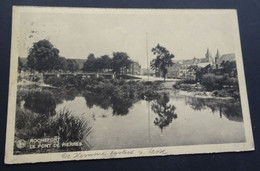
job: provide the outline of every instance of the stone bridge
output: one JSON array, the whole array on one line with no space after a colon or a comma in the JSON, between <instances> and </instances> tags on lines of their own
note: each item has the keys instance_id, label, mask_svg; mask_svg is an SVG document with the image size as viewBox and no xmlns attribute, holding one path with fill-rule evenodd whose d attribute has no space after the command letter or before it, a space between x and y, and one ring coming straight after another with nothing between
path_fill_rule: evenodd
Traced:
<instances>
[{"instance_id":1,"label":"stone bridge","mask_svg":"<svg viewBox=\"0 0 260 171\"><path fill-rule=\"evenodd\" d=\"M114 79L115 77L116 76L112 73L44 73L43 75L43 79L50 77L57 77L57 78L61 77L65 77L72 76L86 78L98 78L100 77Z\"/></svg>"}]
</instances>

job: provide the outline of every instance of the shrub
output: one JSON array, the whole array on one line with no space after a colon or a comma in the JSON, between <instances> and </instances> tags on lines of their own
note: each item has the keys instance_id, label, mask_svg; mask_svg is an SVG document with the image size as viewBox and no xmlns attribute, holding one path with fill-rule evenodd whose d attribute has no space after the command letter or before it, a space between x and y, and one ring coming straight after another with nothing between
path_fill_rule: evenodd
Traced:
<instances>
[{"instance_id":1,"label":"shrub","mask_svg":"<svg viewBox=\"0 0 260 171\"><path fill-rule=\"evenodd\" d=\"M50 77L46 77L44 80L44 83L47 84L57 87L60 87L64 85L65 83L64 79L60 78L62 77L57 77L51 76Z\"/></svg>"},{"instance_id":2,"label":"shrub","mask_svg":"<svg viewBox=\"0 0 260 171\"><path fill-rule=\"evenodd\" d=\"M66 87L76 87L80 86L81 77L71 76L67 76L69 77L63 78L63 79L65 83L63 86Z\"/></svg>"},{"instance_id":3,"label":"shrub","mask_svg":"<svg viewBox=\"0 0 260 171\"><path fill-rule=\"evenodd\" d=\"M240 100L240 95L239 90L235 90L234 92L233 90L232 97L238 100Z\"/></svg>"},{"instance_id":4,"label":"shrub","mask_svg":"<svg viewBox=\"0 0 260 171\"><path fill-rule=\"evenodd\" d=\"M76 76L72 75L74 76L59 77L53 76L47 77L44 79L44 83L47 84L57 87L78 87L82 84L81 83L82 78L80 76Z\"/></svg>"},{"instance_id":5,"label":"shrub","mask_svg":"<svg viewBox=\"0 0 260 171\"><path fill-rule=\"evenodd\" d=\"M59 136L61 142L74 142L76 141L83 142L84 148L89 149L91 148L83 141L91 132L91 127L88 127L87 122L83 119L78 118L73 116L71 112L65 109L61 110L55 117L44 117L41 115L32 112L28 110L24 109L17 108L16 113L15 135L16 139L25 139L25 140L33 138L41 138ZM43 152L47 152L51 150L55 151L61 151L62 147L59 149L37 149L29 151L28 150L21 152L23 153ZM82 147L67 147L71 150L80 150ZM15 149L15 153L20 153L19 149Z\"/></svg>"},{"instance_id":6,"label":"shrub","mask_svg":"<svg viewBox=\"0 0 260 171\"><path fill-rule=\"evenodd\" d=\"M214 74L206 74L204 75L203 75L201 80L201 84L206 87L207 90L211 91L217 89L221 89L223 85L223 76L219 76Z\"/></svg>"},{"instance_id":7,"label":"shrub","mask_svg":"<svg viewBox=\"0 0 260 171\"><path fill-rule=\"evenodd\" d=\"M150 101L156 99L160 96L158 92L156 91L154 91L150 89L149 89L145 91L141 94L141 96L142 98L148 101Z\"/></svg>"},{"instance_id":8,"label":"shrub","mask_svg":"<svg viewBox=\"0 0 260 171\"><path fill-rule=\"evenodd\" d=\"M60 111L59 112L56 117L48 122L50 122L49 126L50 127L45 130L50 132L50 134L55 134L51 136L54 136L58 134L60 137L62 142L71 141L82 141L83 137L87 127L87 123L86 120L77 118L78 117L74 117L71 112L65 109L64 109Z\"/></svg>"},{"instance_id":9,"label":"shrub","mask_svg":"<svg viewBox=\"0 0 260 171\"><path fill-rule=\"evenodd\" d=\"M231 95L231 94L224 90L215 90L212 94L213 96L218 97L227 97Z\"/></svg>"},{"instance_id":10,"label":"shrub","mask_svg":"<svg viewBox=\"0 0 260 171\"><path fill-rule=\"evenodd\" d=\"M183 83L188 84L194 84L198 82L194 79L185 79L184 78Z\"/></svg>"},{"instance_id":11,"label":"shrub","mask_svg":"<svg viewBox=\"0 0 260 171\"><path fill-rule=\"evenodd\" d=\"M182 83L181 81L177 81L174 85L173 83L173 89L180 89L180 87Z\"/></svg>"},{"instance_id":12,"label":"shrub","mask_svg":"<svg viewBox=\"0 0 260 171\"><path fill-rule=\"evenodd\" d=\"M30 138L38 136L38 135L39 134L34 131L36 127L40 126L41 122L43 118L42 118L37 114L30 111L31 110L22 109L18 107L17 106L16 113L16 118L15 123L16 133L14 134L20 138L27 139L25 138Z\"/></svg>"},{"instance_id":13,"label":"shrub","mask_svg":"<svg viewBox=\"0 0 260 171\"><path fill-rule=\"evenodd\" d=\"M238 89L238 79L235 77L224 76L223 81L223 85L228 85L226 86L233 87L234 89Z\"/></svg>"}]
</instances>

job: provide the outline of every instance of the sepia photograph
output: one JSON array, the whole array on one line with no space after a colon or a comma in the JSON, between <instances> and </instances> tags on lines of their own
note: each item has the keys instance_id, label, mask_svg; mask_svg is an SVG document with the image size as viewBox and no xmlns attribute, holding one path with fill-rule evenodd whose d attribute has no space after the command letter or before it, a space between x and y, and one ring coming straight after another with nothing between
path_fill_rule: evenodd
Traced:
<instances>
[{"instance_id":1,"label":"sepia photograph","mask_svg":"<svg viewBox=\"0 0 260 171\"><path fill-rule=\"evenodd\" d=\"M74 160L100 159L204 153L250 151L254 149L240 42L237 15L236 10L205 10L115 9L76 8L52 7L37 7L15 6L13 10L12 39L7 130L5 163L23 163Z\"/></svg>"}]
</instances>

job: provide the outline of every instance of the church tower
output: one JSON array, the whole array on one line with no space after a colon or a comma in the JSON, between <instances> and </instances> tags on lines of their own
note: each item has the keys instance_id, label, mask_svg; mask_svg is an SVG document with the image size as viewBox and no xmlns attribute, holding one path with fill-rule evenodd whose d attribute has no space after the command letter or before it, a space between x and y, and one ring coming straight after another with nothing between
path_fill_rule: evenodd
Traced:
<instances>
[{"instance_id":1,"label":"church tower","mask_svg":"<svg viewBox=\"0 0 260 171\"><path fill-rule=\"evenodd\" d=\"M209 51L209 48L207 48L207 51L205 55L206 58L209 59L211 58L211 55Z\"/></svg>"},{"instance_id":2,"label":"church tower","mask_svg":"<svg viewBox=\"0 0 260 171\"><path fill-rule=\"evenodd\" d=\"M217 70L219 66L219 62L220 54L218 48L217 51L215 58L215 63Z\"/></svg>"}]
</instances>

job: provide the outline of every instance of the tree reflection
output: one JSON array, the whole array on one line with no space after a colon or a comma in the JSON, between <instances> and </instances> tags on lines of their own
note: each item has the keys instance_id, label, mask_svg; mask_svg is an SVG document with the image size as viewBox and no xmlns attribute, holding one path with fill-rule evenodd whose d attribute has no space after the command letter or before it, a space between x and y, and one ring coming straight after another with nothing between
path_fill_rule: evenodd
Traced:
<instances>
[{"instance_id":1,"label":"tree reflection","mask_svg":"<svg viewBox=\"0 0 260 171\"><path fill-rule=\"evenodd\" d=\"M133 105L136 101L135 99L131 98L124 98L126 99L119 97L112 97L111 100L113 110L113 114L116 115L125 115L129 113L129 110Z\"/></svg>"},{"instance_id":2,"label":"tree reflection","mask_svg":"<svg viewBox=\"0 0 260 171\"><path fill-rule=\"evenodd\" d=\"M158 113L158 117L155 118L154 124L160 127L161 130L163 130L163 128L169 125L172 121L172 120L177 118L177 114L174 113L176 108L175 107L174 105L167 105L167 104L169 101L169 96L165 93L156 100L152 102L151 108L157 115Z\"/></svg>"},{"instance_id":3,"label":"tree reflection","mask_svg":"<svg viewBox=\"0 0 260 171\"><path fill-rule=\"evenodd\" d=\"M102 109L107 110L110 106L113 110L113 115L127 115L129 112L129 110L133 105L135 103L139 100L138 99L129 97L127 97L119 93L114 93L110 95L99 94L87 91L86 90L83 94L84 97L86 101L86 103L89 108L91 108L95 105L102 108Z\"/></svg>"},{"instance_id":4,"label":"tree reflection","mask_svg":"<svg viewBox=\"0 0 260 171\"><path fill-rule=\"evenodd\" d=\"M33 91L29 90L20 90L17 94L17 106L21 107L25 107L33 112L44 115L54 115L55 113L56 105L63 102L65 100L74 100L76 96L78 96L79 93L77 89L66 89L68 90L60 89L54 89L44 88L42 89L34 89ZM24 106L20 106L22 101L24 101Z\"/></svg>"},{"instance_id":5,"label":"tree reflection","mask_svg":"<svg viewBox=\"0 0 260 171\"><path fill-rule=\"evenodd\" d=\"M32 111L39 114L47 116L53 115L57 112L55 112L56 107L56 103L55 99L53 95L50 91L36 91L34 92L30 92L25 98L25 100L24 107L31 110Z\"/></svg>"},{"instance_id":6,"label":"tree reflection","mask_svg":"<svg viewBox=\"0 0 260 171\"><path fill-rule=\"evenodd\" d=\"M101 108L106 110L107 109L111 106L111 103L109 97L105 96L101 94L98 95L94 93L87 91L86 90L83 94L84 97L86 101L87 106L90 108L91 108L95 105L101 107Z\"/></svg>"},{"instance_id":7,"label":"tree reflection","mask_svg":"<svg viewBox=\"0 0 260 171\"><path fill-rule=\"evenodd\" d=\"M79 95L79 91L78 90L74 88L69 88L71 89L54 89L50 90L54 97L57 104L61 103L65 100L67 101L71 101L75 99L75 97Z\"/></svg>"},{"instance_id":8,"label":"tree reflection","mask_svg":"<svg viewBox=\"0 0 260 171\"><path fill-rule=\"evenodd\" d=\"M189 104L192 109L196 110L200 110L204 109L209 108L213 113L217 111L219 112L220 117L221 119L223 114L228 120L235 121L242 122L243 120L242 111L240 101L232 100L234 99L230 100L226 99L227 100L219 99L207 99L191 97L187 97L185 98L186 104Z\"/></svg>"}]
</instances>

